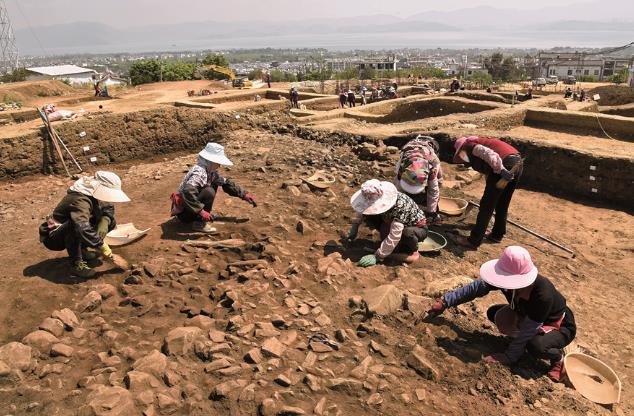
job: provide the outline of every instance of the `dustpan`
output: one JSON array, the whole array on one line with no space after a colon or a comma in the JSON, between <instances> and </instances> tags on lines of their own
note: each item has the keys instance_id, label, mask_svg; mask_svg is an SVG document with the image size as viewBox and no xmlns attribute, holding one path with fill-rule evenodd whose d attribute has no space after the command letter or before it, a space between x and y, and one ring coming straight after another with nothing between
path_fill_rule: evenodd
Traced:
<instances>
[{"instance_id":1,"label":"dustpan","mask_svg":"<svg viewBox=\"0 0 634 416\"><path fill-rule=\"evenodd\" d=\"M107 234L105 241L109 246L122 246L133 242L143 237L151 229L139 230L135 227L133 223L128 223L126 224L120 224L114 229Z\"/></svg>"},{"instance_id":2,"label":"dustpan","mask_svg":"<svg viewBox=\"0 0 634 416\"><path fill-rule=\"evenodd\" d=\"M428 231L427 238L423 242L419 242L418 247L418 252L438 252L447 245L447 241L444 236L438 233L432 231Z\"/></svg>"},{"instance_id":3,"label":"dustpan","mask_svg":"<svg viewBox=\"0 0 634 416\"><path fill-rule=\"evenodd\" d=\"M461 199L455 198L441 197L439 201L439 211L447 215L453 216L457 216L462 215L465 211L468 205L468 201Z\"/></svg>"},{"instance_id":4,"label":"dustpan","mask_svg":"<svg viewBox=\"0 0 634 416\"><path fill-rule=\"evenodd\" d=\"M334 176L327 174L325 171L321 170L315 172L311 177L307 178L302 178L303 181L316 188L321 189L326 189L330 187L330 186L336 182Z\"/></svg>"},{"instance_id":5,"label":"dustpan","mask_svg":"<svg viewBox=\"0 0 634 416\"><path fill-rule=\"evenodd\" d=\"M585 398L593 402L604 405L617 403L620 401L621 387L621 382L615 372L608 366L599 360L591 356L578 352L574 352L566 355L564 359L564 366L568 378L575 389Z\"/></svg>"}]
</instances>

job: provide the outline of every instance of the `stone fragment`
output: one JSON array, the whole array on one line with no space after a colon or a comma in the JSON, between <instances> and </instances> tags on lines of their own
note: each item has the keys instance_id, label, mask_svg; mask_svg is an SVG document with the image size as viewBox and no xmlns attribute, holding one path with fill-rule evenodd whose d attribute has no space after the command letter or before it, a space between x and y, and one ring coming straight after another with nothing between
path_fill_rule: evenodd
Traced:
<instances>
[{"instance_id":1,"label":"stone fragment","mask_svg":"<svg viewBox=\"0 0 634 416\"><path fill-rule=\"evenodd\" d=\"M77 317L73 311L67 308L60 310L56 310L51 314L52 318L56 318L62 322L67 330L72 330L79 326L79 321Z\"/></svg>"},{"instance_id":2,"label":"stone fragment","mask_svg":"<svg viewBox=\"0 0 634 416\"><path fill-rule=\"evenodd\" d=\"M332 352L333 348L328 345L324 343L315 341L311 341L309 344L310 349L315 352L318 353L323 353Z\"/></svg>"},{"instance_id":3,"label":"stone fragment","mask_svg":"<svg viewBox=\"0 0 634 416\"><path fill-rule=\"evenodd\" d=\"M348 335L345 330L339 329L335 332L335 337L339 342L343 343L349 339Z\"/></svg>"},{"instance_id":4,"label":"stone fragment","mask_svg":"<svg viewBox=\"0 0 634 416\"><path fill-rule=\"evenodd\" d=\"M311 374L307 374L304 379L304 383L314 392L319 392L321 389L321 384L319 378Z\"/></svg>"},{"instance_id":5,"label":"stone fragment","mask_svg":"<svg viewBox=\"0 0 634 416\"><path fill-rule=\"evenodd\" d=\"M258 364L264 361L264 358L259 348L254 348L250 350L249 350L245 356L244 357L245 361L251 364Z\"/></svg>"},{"instance_id":6,"label":"stone fragment","mask_svg":"<svg viewBox=\"0 0 634 416\"><path fill-rule=\"evenodd\" d=\"M258 413L262 416L276 416L277 412L277 406L276 401L270 398L265 398L261 403L258 409Z\"/></svg>"},{"instance_id":7,"label":"stone fragment","mask_svg":"<svg viewBox=\"0 0 634 416\"><path fill-rule=\"evenodd\" d=\"M41 330L37 330L32 332L25 336L21 342L32 347L38 350L43 354L49 354L51 349L52 345L59 342L59 339L53 335L49 332Z\"/></svg>"},{"instance_id":8,"label":"stone fragment","mask_svg":"<svg viewBox=\"0 0 634 416\"><path fill-rule=\"evenodd\" d=\"M65 344L59 343L52 345L50 353L53 357L59 356L64 357L70 357L73 355L73 351L74 351L72 347Z\"/></svg>"},{"instance_id":9,"label":"stone fragment","mask_svg":"<svg viewBox=\"0 0 634 416\"><path fill-rule=\"evenodd\" d=\"M162 350L167 355L185 355L193 351L195 340L203 334L203 330L197 327L180 327L172 330L167 334L164 340Z\"/></svg>"},{"instance_id":10,"label":"stone fragment","mask_svg":"<svg viewBox=\"0 0 634 416\"><path fill-rule=\"evenodd\" d=\"M0 360L0 377L5 377L11 373L11 367L3 361Z\"/></svg>"},{"instance_id":11,"label":"stone fragment","mask_svg":"<svg viewBox=\"0 0 634 416\"><path fill-rule=\"evenodd\" d=\"M326 409L326 397L322 397L316 405L313 411L317 416L324 416Z\"/></svg>"},{"instance_id":12,"label":"stone fragment","mask_svg":"<svg viewBox=\"0 0 634 416\"><path fill-rule=\"evenodd\" d=\"M149 390L163 389L165 388L161 381L160 381L155 377L151 375L137 370L133 370L128 372L124 378L124 382L126 386L130 391L134 393L138 393Z\"/></svg>"},{"instance_id":13,"label":"stone fragment","mask_svg":"<svg viewBox=\"0 0 634 416\"><path fill-rule=\"evenodd\" d=\"M320 326L327 326L331 324L331 320L328 316L324 314L320 314L316 319L315 317L315 322Z\"/></svg>"},{"instance_id":14,"label":"stone fragment","mask_svg":"<svg viewBox=\"0 0 634 416\"><path fill-rule=\"evenodd\" d=\"M389 315L402 307L403 303L403 292L394 285L382 285L366 292L363 298L367 306L367 309L370 314L385 315Z\"/></svg>"},{"instance_id":15,"label":"stone fragment","mask_svg":"<svg viewBox=\"0 0 634 416\"><path fill-rule=\"evenodd\" d=\"M283 387L289 387L292 383L290 379L285 375L283 374L279 374L274 380L276 383Z\"/></svg>"},{"instance_id":16,"label":"stone fragment","mask_svg":"<svg viewBox=\"0 0 634 416\"><path fill-rule=\"evenodd\" d=\"M282 406L277 412L277 416L299 416L304 415L306 414L304 410L298 407L286 406Z\"/></svg>"},{"instance_id":17,"label":"stone fragment","mask_svg":"<svg viewBox=\"0 0 634 416\"><path fill-rule=\"evenodd\" d=\"M214 327L215 323L215 320L209 317L202 315L199 315L187 320L186 325L190 327L197 327L203 330L208 330Z\"/></svg>"},{"instance_id":18,"label":"stone fragment","mask_svg":"<svg viewBox=\"0 0 634 416\"><path fill-rule=\"evenodd\" d=\"M346 392L347 394L359 396L363 393L363 382L355 379L349 378L335 378L330 380L329 389L336 391Z\"/></svg>"},{"instance_id":19,"label":"stone fragment","mask_svg":"<svg viewBox=\"0 0 634 416\"><path fill-rule=\"evenodd\" d=\"M226 358L221 358L213 361L205 366L204 371L208 373L211 373L221 369L227 368L232 366L232 363Z\"/></svg>"},{"instance_id":20,"label":"stone fragment","mask_svg":"<svg viewBox=\"0 0 634 416\"><path fill-rule=\"evenodd\" d=\"M374 393L367 399L366 403L371 406L375 406L380 405L383 401L383 399L380 393Z\"/></svg>"},{"instance_id":21,"label":"stone fragment","mask_svg":"<svg viewBox=\"0 0 634 416\"><path fill-rule=\"evenodd\" d=\"M177 411L179 407L179 402L170 396L162 393L158 393L157 398L158 406L162 414L171 414Z\"/></svg>"},{"instance_id":22,"label":"stone fragment","mask_svg":"<svg viewBox=\"0 0 634 416\"><path fill-rule=\"evenodd\" d=\"M279 336L280 332L275 328L271 322L258 322L256 324L257 328L255 332L255 337L262 337L266 338Z\"/></svg>"},{"instance_id":23,"label":"stone fragment","mask_svg":"<svg viewBox=\"0 0 634 416\"><path fill-rule=\"evenodd\" d=\"M88 404L83 406L79 409L78 416L130 416L138 414L133 399L132 394L127 390L121 387L117 387L99 386L90 392L87 397Z\"/></svg>"},{"instance_id":24,"label":"stone fragment","mask_svg":"<svg viewBox=\"0 0 634 416\"><path fill-rule=\"evenodd\" d=\"M224 332L216 330L210 330L209 332L209 336L210 340L216 343L220 343L224 342L226 334Z\"/></svg>"},{"instance_id":25,"label":"stone fragment","mask_svg":"<svg viewBox=\"0 0 634 416\"><path fill-rule=\"evenodd\" d=\"M0 360L4 362L10 369L15 370L26 371L31 366L32 352L32 348L19 342L11 342L0 347Z\"/></svg>"},{"instance_id":26,"label":"stone fragment","mask_svg":"<svg viewBox=\"0 0 634 416\"><path fill-rule=\"evenodd\" d=\"M268 357L281 358L286 348L277 338L273 337L266 339L262 345L262 353Z\"/></svg>"},{"instance_id":27,"label":"stone fragment","mask_svg":"<svg viewBox=\"0 0 634 416\"><path fill-rule=\"evenodd\" d=\"M416 345L407 358L407 364L413 369L420 375L425 378L431 380L439 380L439 373L437 369L429 362L425 356L425 351L420 345Z\"/></svg>"},{"instance_id":28,"label":"stone fragment","mask_svg":"<svg viewBox=\"0 0 634 416\"><path fill-rule=\"evenodd\" d=\"M102 295L95 290L91 291L77 304L76 309L82 312L90 312L94 310L100 306L102 302Z\"/></svg>"},{"instance_id":29,"label":"stone fragment","mask_svg":"<svg viewBox=\"0 0 634 416\"><path fill-rule=\"evenodd\" d=\"M117 292L115 287L113 285L109 284L99 284L94 287L94 290L98 292L101 296L103 300L105 300L116 295Z\"/></svg>"},{"instance_id":30,"label":"stone fragment","mask_svg":"<svg viewBox=\"0 0 634 416\"><path fill-rule=\"evenodd\" d=\"M214 400L222 399L234 394L240 394L236 391L243 388L247 385L247 381L242 379L232 380L223 383L217 384L214 388L210 397Z\"/></svg>"},{"instance_id":31,"label":"stone fragment","mask_svg":"<svg viewBox=\"0 0 634 416\"><path fill-rule=\"evenodd\" d=\"M158 379L162 379L165 375L167 368L168 361L166 355L157 350L154 350L145 356L135 361L132 366L133 369L139 371L152 375Z\"/></svg>"},{"instance_id":32,"label":"stone fragment","mask_svg":"<svg viewBox=\"0 0 634 416\"><path fill-rule=\"evenodd\" d=\"M372 357L368 356L367 357L363 359L361 363L350 372L351 376L361 380L365 379L368 372L369 367L372 363Z\"/></svg>"},{"instance_id":33,"label":"stone fragment","mask_svg":"<svg viewBox=\"0 0 634 416\"><path fill-rule=\"evenodd\" d=\"M425 401L427 396L426 390L424 389L416 389L415 392L416 396L419 401Z\"/></svg>"},{"instance_id":34,"label":"stone fragment","mask_svg":"<svg viewBox=\"0 0 634 416\"><path fill-rule=\"evenodd\" d=\"M52 334L57 337L63 336L64 330L64 324L59 319L47 317L39 326L39 329L46 331Z\"/></svg>"}]
</instances>

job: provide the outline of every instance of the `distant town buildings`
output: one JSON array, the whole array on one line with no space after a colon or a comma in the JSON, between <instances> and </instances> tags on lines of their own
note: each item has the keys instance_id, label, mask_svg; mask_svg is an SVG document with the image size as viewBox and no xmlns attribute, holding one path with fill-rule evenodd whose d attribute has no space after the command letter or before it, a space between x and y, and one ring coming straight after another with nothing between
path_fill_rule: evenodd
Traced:
<instances>
[{"instance_id":1,"label":"distant town buildings","mask_svg":"<svg viewBox=\"0 0 634 416\"><path fill-rule=\"evenodd\" d=\"M56 79L70 82L72 84L80 84L91 83L97 74L95 70L74 65L59 65L55 66L37 67L26 68L29 73L27 80L43 80Z\"/></svg>"},{"instance_id":2,"label":"distant town buildings","mask_svg":"<svg viewBox=\"0 0 634 416\"><path fill-rule=\"evenodd\" d=\"M540 76L545 77L556 76L562 79L569 76L580 77L591 77L598 81L608 80L614 75L631 67L632 63L632 57L624 56L620 57L596 55L592 55L582 52L565 53L553 52L539 52L538 59Z\"/></svg>"}]
</instances>

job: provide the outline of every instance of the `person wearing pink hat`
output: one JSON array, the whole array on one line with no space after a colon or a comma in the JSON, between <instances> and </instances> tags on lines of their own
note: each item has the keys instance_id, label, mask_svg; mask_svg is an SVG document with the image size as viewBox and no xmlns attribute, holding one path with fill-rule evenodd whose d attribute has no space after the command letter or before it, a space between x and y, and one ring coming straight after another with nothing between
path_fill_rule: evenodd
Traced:
<instances>
[{"instance_id":1,"label":"person wearing pink hat","mask_svg":"<svg viewBox=\"0 0 634 416\"><path fill-rule=\"evenodd\" d=\"M480 267L480 278L465 286L446 293L434 302L428 312L429 316L434 317L442 314L445 310L484 296L495 290L500 290L509 304L492 305L487 312L488 319L494 323L502 333L513 338L505 352L491 354L484 358L486 362L510 365L518 361L526 350L536 358L550 360L552 367L548 374L553 380L560 381L563 371L563 348L572 342L576 335L576 327L573 313L567 305L565 297L556 289L550 280L540 275L527 250L518 246L509 246L503 252L499 259L488 261Z\"/></svg>"},{"instance_id":2,"label":"person wearing pink hat","mask_svg":"<svg viewBox=\"0 0 634 416\"><path fill-rule=\"evenodd\" d=\"M494 243L500 243L505 235L508 209L523 168L523 161L519 151L512 146L498 139L483 138L473 136L458 138L455 143L455 152L452 163L459 164L464 164L471 167L475 170L486 175L486 184L484 192L479 204L480 206L475 225L472 229L469 237L458 236L456 242L462 247L475 250L480 246L484 238ZM493 227L490 233L486 234L487 227L493 215L495 210L495 219ZM497 184L500 179L508 181L507 185L502 189L498 188ZM515 173L510 172L515 169Z\"/></svg>"},{"instance_id":3,"label":"person wearing pink hat","mask_svg":"<svg viewBox=\"0 0 634 416\"><path fill-rule=\"evenodd\" d=\"M404 145L401 150L400 158L397 164L397 174L395 182L398 190L411 197L419 206L423 205L427 221L439 226L442 222L438 207L440 195L440 186L443 180L441 164L438 156L439 146L435 139L429 136L419 135Z\"/></svg>"},{"instance_id":4,"label":"person wearing pink hat","mask_svg":"<svg viewBox=\"0 0 634 416\"><path fill-rule=\"evenodd\" d=\"M424 241L427 236L427 232L425 214L412 199L397 190L395 185L390 182L373 179L363 183L361 189L354 194L351 199L351 204L356 213L352 221L352 226L345 240L350 243L356 238L360 224L364 222L371 228L380 230L383 240L378 250L373 254L366 255L359 261L359 265L363 267L373 266L397 250L408 254L405 262L412 263L419 259L418 243Z\"/></svg>"}]
</instances>

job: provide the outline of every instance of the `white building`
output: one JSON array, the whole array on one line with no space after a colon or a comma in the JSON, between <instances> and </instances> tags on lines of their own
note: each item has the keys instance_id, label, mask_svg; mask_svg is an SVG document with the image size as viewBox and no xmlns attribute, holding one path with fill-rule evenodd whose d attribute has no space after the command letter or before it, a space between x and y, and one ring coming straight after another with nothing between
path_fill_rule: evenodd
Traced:
<instances>
[{"instance_id":1,"label":"white building","mask_svg":"<svg viewBox=\"0 0 634 416\"><path fill-rule=\"evenodd\" d=\"M58 66L38 67L26 68L31 73L26 79L30 81L55 79L58 80L66 80L72 84L80 84L93 83L93 78L98 73L94 70L73 65L60 65Z\"/></svg>"}]
</instances>

